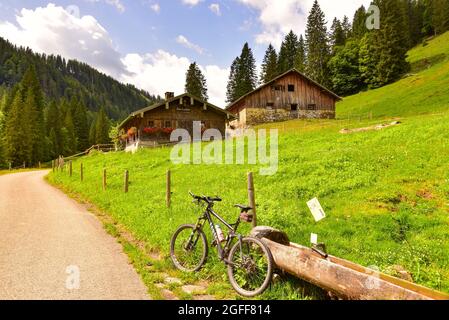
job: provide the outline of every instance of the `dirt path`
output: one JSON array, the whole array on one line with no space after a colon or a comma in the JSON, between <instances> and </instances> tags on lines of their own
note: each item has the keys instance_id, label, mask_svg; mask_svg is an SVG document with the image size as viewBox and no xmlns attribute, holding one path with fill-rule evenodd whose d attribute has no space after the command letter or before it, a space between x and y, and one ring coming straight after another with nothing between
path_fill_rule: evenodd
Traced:
<instances>
[{"instance_id":1,"label":"dirt path","mask_svg":"<svg viewBox=\"0 0 449 320\"><path fill-rule=\"evenodd\" d=\"M146 288L124 254L120 245L104 231L100 222L84 208L58 190L48 185L43 179L47 171L37 171L0 176L0 299L149 299Z\"/></svg>"}]
</instances>

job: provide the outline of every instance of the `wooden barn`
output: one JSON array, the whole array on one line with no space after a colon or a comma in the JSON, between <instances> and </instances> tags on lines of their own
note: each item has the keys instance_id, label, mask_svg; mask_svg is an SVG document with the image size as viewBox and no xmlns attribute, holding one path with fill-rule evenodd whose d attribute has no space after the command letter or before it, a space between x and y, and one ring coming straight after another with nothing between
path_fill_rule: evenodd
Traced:
<instances>
[{"instance_id":1,"label":"wooden barn","mask_svg":"<svg viewBox=\"0 0 449 320\"><path fill-rule=\"evenodd\" d=\"M303 74L295 69L289 71L262 85L229 105L226 109L238 118L230 123L231 127L241 128L262 123L288 120L293 119L307 119L320 118L335 119L336 111L335 105L341 98L331 91Z\"/></svg>"},{"instance_id":2,"label":"wooden barn","mask_svg":"<svg viewBox=\"0 0 449 320\"><path fill-rule=\"evenodd\" d=\"M119 128L121 132L122 139L126 141L127 148L132 150L139 147L150 147L170 143L170 133L175 129L182 128L188 130L192 137L193 125L193 121L200 121L202 130L213 128L219 130L224 138L227 123L236 118L232 114L222 109L192 95L186 93L175 97L173 92L167 92L165 95L165 101L160 102L132 113L120 124Z\"/></svg>"}]
</instances>

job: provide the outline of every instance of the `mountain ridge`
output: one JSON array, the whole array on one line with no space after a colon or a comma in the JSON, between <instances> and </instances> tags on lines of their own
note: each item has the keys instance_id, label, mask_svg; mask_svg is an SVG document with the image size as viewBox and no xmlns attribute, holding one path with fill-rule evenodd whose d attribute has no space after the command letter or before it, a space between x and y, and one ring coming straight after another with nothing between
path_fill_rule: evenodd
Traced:
<instances>
[{"instance_id":1,"label":"mountain ridge","mask_svg":"<svg viewBox=\"0 0 449 320\"><path fill-rule=\"evenodd\" d=\"M0 36L0 85L10 89L19 83L28 67L34 64L44 93L49 100L58 100L65 98L69 100L74 96L78 97L91 112L98 112L103 105L108 116L114 120L120 120L124 118L130 113L162 99L158 96L153 95L130 84L125 84L83 62L73 59L66 59L60 55L54 55L40 54L27 47L17 46Z\"/></svg>"}]
</instances>

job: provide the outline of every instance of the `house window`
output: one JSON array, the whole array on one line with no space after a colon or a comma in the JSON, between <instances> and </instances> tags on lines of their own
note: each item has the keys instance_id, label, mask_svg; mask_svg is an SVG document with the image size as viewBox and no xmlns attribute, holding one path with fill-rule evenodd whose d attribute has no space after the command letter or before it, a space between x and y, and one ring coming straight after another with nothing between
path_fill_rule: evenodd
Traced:
<instances>
[{"instance_id":1,"label":"house window","mask_svg":"<svg viewBox=\"0 0 449 320\"><path fill-rule=\"evenodd\" d=\"M307 109L310 110L317 110L316 105L317 104L308 104L308 105Z\"/></svg>"},{"instance_id":2,"label":"house window","mask_svg":"<svg viewBox=\"0 0 449 320\"><path fill-rule=\"evenodd\" d=\"M298 109L298 104L291 104L291 111L297 111Z\"/></svg>"},{"instance_id":3,"label":"house window","mask_svg":"<svg viewBox=\"0 0 449 320\"><path fill-rule=\"evenodd\" d=\"M274 103L272 102L268 102L266 106L267 106L267 109L272 109L274 107Z\"/></svg>"},{"instance_id":4,"label":"house window","mask_svg":"<svg viewBox=\"0 0 449 320\"><path fill-rule=\"evenodd\" d=\"M164 128L170 128L171 126L171 121L168 120L164 122Z\"/></svg>"},{"instance_id":5,"label":"house window","mask_svg":"<svg viewBox=\"0 0 449 320\"><path fill-rule=\"evenodd\" d=\"M272 90L275 91L285 91L285 87L282 85L274 85L273 87L272 85Z\"/></svg>"},{"instance_id":6,"label":"house window","mask_svg":"<svg viewBox=\"0 0 449 320\"><path fill-rule=\"evenodd\" d=\"M155 124L153 120L150 120L148 123L148 127L153 128L155 127Z\"/></svg>"},{"instance_id":7,"label":"house window","mask_svg":"<svg viewBox=\"0 0 449 320\"><path fill-rule=\"evenodd\" d=\"M295 90L295 85L293 85L289 84L288 87L288 92L294 92Z\"/></svg>"}]
</instances>

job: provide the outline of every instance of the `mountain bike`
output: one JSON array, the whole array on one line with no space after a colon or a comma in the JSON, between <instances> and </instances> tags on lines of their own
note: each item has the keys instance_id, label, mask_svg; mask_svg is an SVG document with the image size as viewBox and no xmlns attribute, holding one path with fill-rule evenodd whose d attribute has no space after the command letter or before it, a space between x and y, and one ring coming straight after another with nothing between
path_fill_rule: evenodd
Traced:
<instances>
[{"instance_id":1,"label":"mountain bike","mask_svg":"<svg viewBox=\"0 0 449 320\"><path fill-rule=\"evenodd\" d=\"M212 244L217 247L218 257L227 267L228 278L233 288L241 295L247 297L253 297L264 292L270 284L273 271L273 260L271 252L261 240L251 237L244 237L236 232L241 222L252 222L251 207L242 205L234 205L240 209L240 214L235 224L228 223L213 210L214 203L223 201L218 197L198 196L190 193L197 205L204 204L206 208L195 225L189 224L180 226L172 236L170 246L170 255L175 267L184 272L198 272L206 262L208 254L208 242L203 229L206 222L209 224L214 240ZM214 225L214 217L229 230L226 238L218 225Z\"/></svg>"}]
</instances>

